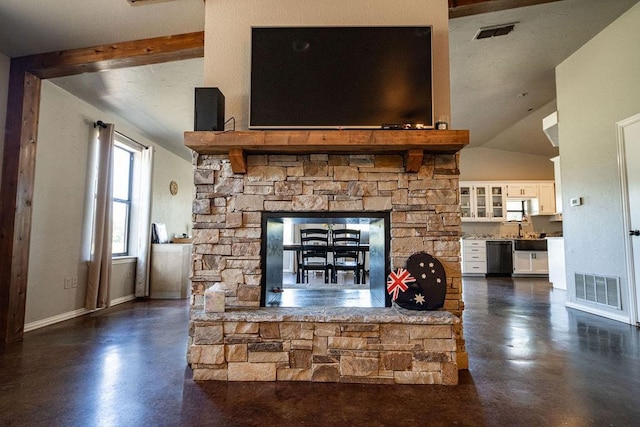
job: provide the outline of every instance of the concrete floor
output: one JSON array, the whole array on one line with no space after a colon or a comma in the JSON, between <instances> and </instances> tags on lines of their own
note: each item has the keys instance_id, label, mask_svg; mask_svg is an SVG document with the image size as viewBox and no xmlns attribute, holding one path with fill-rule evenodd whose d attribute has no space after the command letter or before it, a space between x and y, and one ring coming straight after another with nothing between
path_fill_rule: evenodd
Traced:
<instances>
[{"instance_id":1,"label":"concrete floor","mask_svg":"<svg viewBox=\"0 0 640 427\"><path fill-rule=\"evenodd\" d=\"M27 333L23 342L10 345L0 351L0 426L336 426L457 425L480 426L606 426L640 425L640 329L564 308L565 292L551 290L544 279L465 279L465 334L471 369L462 372L459 386L400 386L300 383L194 383L185 361L188 314L187 301L158 301L130 302L97 313Z\"/></svg>"}]
</instances>

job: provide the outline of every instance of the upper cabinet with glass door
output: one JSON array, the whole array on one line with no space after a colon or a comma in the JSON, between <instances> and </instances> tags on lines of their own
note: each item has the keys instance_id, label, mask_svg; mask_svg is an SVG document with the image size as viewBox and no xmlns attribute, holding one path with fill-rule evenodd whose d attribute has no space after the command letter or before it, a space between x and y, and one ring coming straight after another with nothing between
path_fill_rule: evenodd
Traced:
<instances>
[{"instance_id":1,"label":"upper cabinet with glass door","mask_svg":"<svg viewBox=\"0 0 640 427\"><path fill-rule=\"evenodd\" d=\"M501 221L505 220L506 216L505 204L506 202L505 187L501 185L489 185L490 196L491 204L491 221Z\"/></svg>"},{"instance_id":2,"label":"upper cabinet with glass door","mask_svg":"<svg viewBox=\"0 0 640 427\"><path fill-rule=\"evenodd\" d=\"M462 221L469 222L477 222L500 221L504 220L505 216L505 200L504 187L501 185L489 185L485 183L465 182L460 182L460 194Z\"/></svg>"}]
</instances>

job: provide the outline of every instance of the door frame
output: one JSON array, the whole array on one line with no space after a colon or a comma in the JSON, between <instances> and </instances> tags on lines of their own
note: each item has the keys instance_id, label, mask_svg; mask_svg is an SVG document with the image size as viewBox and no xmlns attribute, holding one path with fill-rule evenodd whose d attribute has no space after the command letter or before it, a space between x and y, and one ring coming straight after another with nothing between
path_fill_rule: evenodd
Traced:
<instances>
[{"instance_id":1,"label":"door frame","mask_svg":"<svg viewBox=\"0 0 640 427\"><path fill-rule=\"evenodd\" d=\"M20 57L11 59L9 81L6 125L0 195L0 344L23 340L31 228L39 111L42 79L75 75L85 73L204 57L204 31L161 37Z\"/></svg>"},{"instance_id":2,"label":"door frame","mask_svg":"<svg viewBox=\"0 0 640 427\"><path fill-rule=\"evenodd\" d=\"M629 323L637 326L640 322L640 303L638 299L640 296L640 285L637 280L634 262L633 249L631 238L633 237L628 234L628 230L631 230L631 217L628 187L625 130L628 126L640 123L640 113L626 119L616 122L616 128L618 147L618 163L620 175L621 191L623 210L623 220L625 236L624 241L628 283L629 315Z\"/></svg>"}]
</instances>

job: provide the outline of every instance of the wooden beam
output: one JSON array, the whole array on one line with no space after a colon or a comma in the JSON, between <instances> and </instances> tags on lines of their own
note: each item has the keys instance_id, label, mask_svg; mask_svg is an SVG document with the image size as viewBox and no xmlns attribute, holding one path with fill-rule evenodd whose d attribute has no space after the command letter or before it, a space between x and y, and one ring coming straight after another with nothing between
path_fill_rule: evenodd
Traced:
<instances>
[{"instance_id":1,"label":"wooden beam","mask_svg":"<svg viewBox=\"0 0 640 427\"><path fill-rule=\"evenodd\" d=\"M77 49L11 59L9 90L0 197L0 334L3 342L21 341L23 334L28 272L29 248L31 233L32 207L40 98L41 79L66 76L88 72L196 58L204 56L204 32L194 33L112 44L83 49Z\"/></svg>"},{"instance_id":2,"label":"wooden beam","mask_svg":"<svg viewBox=\"0 0 640 427\"><path fill-rule=\"evenodd\" d=\"M469 130L295 130L291 131L281 130L272 131L238 131L221 133L206 131L185 132L185 145L200 154L226 154L231 164L233 172L241 174L247 172L246 154L276 153L281 154L310 154L319 153L342 154L376 154L405 153L407 172L419 172L425 152L453 154L457 152L469 143Z\"/></svg>"},{"instance_id":3,"label":"wooden beam","mask_svg":"<svg viewBox=\"0 0 640 427\"><path fill-rule=\"evenodd\" d=\"M27 277L31 223L31 210L35 169L36 140L39 110L41 79L12 66L10 73L8 105L3 163L2 194L0 204L0 325L4 342L11 342L21 339L23 332L26 296Z\"/></svg>"},{"instance_id":4,"label":"wooden beam","mask_svg":"<svg viewBox=\"0 0 640 427\"><path fill-rule=\"evenodd\" d=\"M89 72L93 72L182 60L203 57L204 53L204 32L199 32L134 41L42 54L12 59L22 68L43 79L74 75Z\"/></svg>"},{"instance_id":5,"label":"wooden beam","mask_svg":"<svg viewBox=\"0 0 640 427\"><path fill-rule=\"evenodd\" d=\"M247 172L247 168L246 161L243 150L239 148L231 148L228 152L229 159L233 172L237 174L243 174Z\"/></svg>"},{"instance_id":6,"label":"wooden beam","mask_svg":"<svg viewBox=\"0 0 640 427\"><path fill-rule=\"evenodd\" d=\"M424 151L420 149L411 149L407 151L406 159L406 163L405 170L408 172L418 172L422 166L424 155Z\"/></svg>"},{"instance_id":7,"label":"wooden beam","mask_svg":"<svg viewBox=\"0 0 640 427\"><path fill-rule=\"evenodd\" d=\"M559 1L561 0L449 0L449 17L450 19L505 10Z\"/></svg>"},{"instance_id":8,"label":"wooden beam","mask_svg":"<svg viewBox=\"0 0 640 427\"><path fill-rule=\"evenodd\" d=\"M237 149L250 153L308 154L310 153L361 154L401 153L411 149L420 149L428 152L449 153L457 152L469 143L469 130L310 130L274 130L272 131L237 131L221 133L208 131L189 131L184 133L185 145L200 154L228 154L230 150Z\"/></svg>"}]
</instances>

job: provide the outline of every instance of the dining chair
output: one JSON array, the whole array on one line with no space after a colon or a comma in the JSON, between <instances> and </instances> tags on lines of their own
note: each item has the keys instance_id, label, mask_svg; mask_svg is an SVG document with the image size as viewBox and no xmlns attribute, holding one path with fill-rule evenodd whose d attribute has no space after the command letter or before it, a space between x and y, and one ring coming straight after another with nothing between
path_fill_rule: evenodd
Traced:
<instances>
[{"instance_id":1,"label":"dining chair","mask_svg":"<svg viewBox=\"0 0 640 427\"><path fill-rule=\"evenodd\" d=\"M360 230L348 229L334 229L332 233L333 269L332 282L337 283L337 279L338 271L349 271L353 273L354 279L354 283L360 284L364 278L364 262L360 248Z\"/></svg>"},{"instance_id":2,"label":"dining chair","mask_svg":"<svg viewBox=\"0 0 640 427\"><path fill-rule=\"evenodd\" d=\"M329 233L327 229L310 228L300 229L300 237L301 249L298 268L301 273L302 282L309 283L308 273L311 271L322 271L324 274L324 282L328 283L331 275L332 265L328 262L329 244Z\"/></svg>"}]
</instances>

